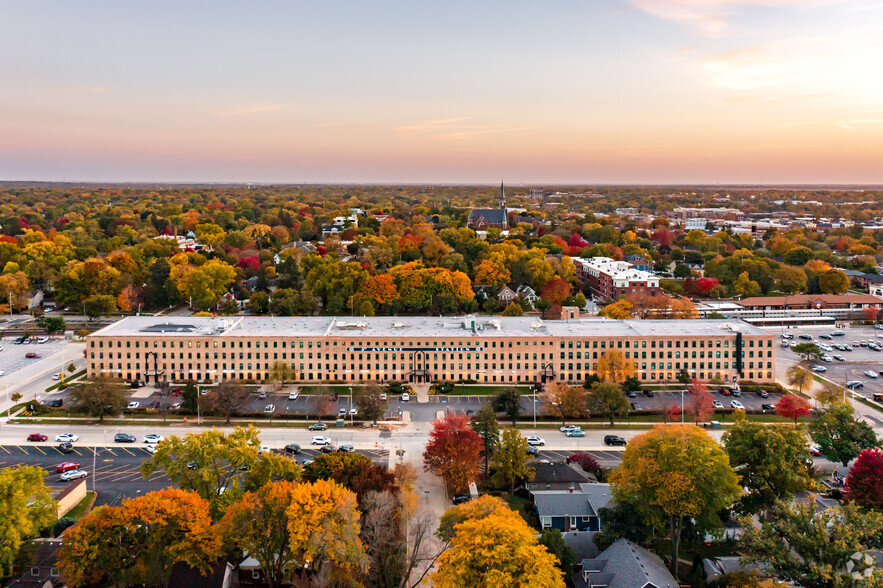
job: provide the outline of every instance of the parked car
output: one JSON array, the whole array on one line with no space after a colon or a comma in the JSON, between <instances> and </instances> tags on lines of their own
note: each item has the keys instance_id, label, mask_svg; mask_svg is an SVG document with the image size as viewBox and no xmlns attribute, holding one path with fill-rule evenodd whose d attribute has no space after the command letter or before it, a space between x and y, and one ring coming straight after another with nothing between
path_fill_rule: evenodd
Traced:
<instances>
[{"instance_id":1,"label":"parked car","mask_svg":"<svg viewBox=\"0 0 883 588\"><path fill-rule=\"evenodd\" d=\"M358 409L356 408L353 408L349 409L349 415L353 416L357 415L358 411ZM468 410L467 413L468 415Z\"/></svg>"},{"instance_id":2,"label":"parked car","mask_svg":"<svg viewBox=\"0 0 883 588\"><path fill-rule=\"evenodd\" d=\"M739 410L744 410L744 405L740 402L736 400L732 400L730 404L732 408Z\"/></svg>"},{"instance_id":3,"label":"parked car","mask_svg":"<svg viewBox=\"0 0 883 588\"><path fill-rule=\"evenodd\" d=\"M792 334L787 333L783 333L781 336L782 339L790 340L794 338Z\"/></svg>"},{"instance_id":4,"label":"parked car","mask_svg":"<svg viewBox=\"0 0 883 588\"><path fill-rule=\"evenodd\" d=\"M330 445L324 445L319 448L320 453L332 453L336 451L334 447L333 446L329 444Z\"/></svg>"},{"instance_id":5,"label":"parked car","mask_svg":"<svg viewBox=\"0 0 883 588\"><path fill-rule=\"evenodd\" d=\"M410 398L410 397L409 393L402 393L401 396L401 401L406 402L408 402Z\"/></svg>"},{"instance_id":6,"label":"parked car","mask_svg":"<svg viewBox=\"0 0 883 588\"><path fill-rule=\"evenodd\" d=\"M387 401L387 399L388 397L386 392L382 392L379 397L381 401Z\"/></svg>"},{"instance_id":7,"label":"parked car","mask_svg":"<svg viewBox=\"0 0 883 588\"><path fill-rule=\"evenodd\" d=\"M292 443L284 446L283 451L290 454L299 454L301 451L301 447L296 444Z\"/></svg>"},{"instance_id":8,"label":"parked car","mask_svg":"<svg viewBox=\"0 0 883 588\"><path fill-rule=\"evenodd\" d=\"M355 451L354 446L349 444L339 445L338 451L341 452L350 453Z\"/></svg>"},{"instance_id":9,"label":"parked car","mask_svg":"<svg viewBox=\"0 0 883 588\"><path fill-rule=\"evenodd\" d=\"M56 464L55 469L57 473L63 473L72 470L78 469L80 466L80 464L76 462L64 462L57 465Z\"/></svg>"},{"instance_id":10,"label":"parked car","mask_svg":"<svg viewBox=\"0 0 883 588\"><path fill-rule=\"evenodd\" d=\"M814 372L821 373L828 371L826 367L821 365L816 364L811 366L811 370Z\"/></svg>"},{"instance_id":11,"label":"parked car","mask_svg":"<svg viewBox=\"0 0 883 588\"><path fill-rule=\"evenodd\" d=\"M728 388L721 388L719 391L720 394L724 396L730 396L732 392L732 390Z\"/></svg>"},{"instance_id":12,"label":"parked car","mask_svg":"<svg viewBox=\"0 0 883 588\"><path fill-rule=\"evenodd\" d=\"M845 386L849 389L853 389L853 390L862 388L864 387L864 383L860 381L855 380L851 381L848 381Z\"/></svg>"},{"instance_id":13,"label":"parked car","mask_svg":"<svg viewBox=\"0 0 883 588\"><path fill-rule=\"evenodd\" d=\"M48 406L54 408L58 408L62 407L64 403L62 399L54 399L54 400L49 401ZM0 372L0 375L2 375L2 372Z\"/></svg>"},{"instance_id":14,"label":"parked car","mask_svg":"<svg viewBox=\"0 0 883 588\"><path fill-rule=\"evenodd\" d=\"M143 442L146 443L155 444L161 442L163 439L163 437L157 434L148 434L143 437Z\"/></svg>"},{"instance_id":15,"label":"parked car","mask_svg":"<svg viewBox=\"0 0 883 588\"><path fill-rule=\"evenodd\" d=\"M455 495L452 500L452 501L454 505L458 505L462 504L471 500L471 497L468 495Z\"/></svg>"},{"instance_id":16,"label":"parked car","mask_svg":"<svg viewBox=\"0 0 883 588\"><path fill-rule=\"evenodd\" d=\"M568 437L585 437L585 433L583 430L579 429L575 429L568 431L564 434Z\"/></svg>"},{"instance_id":17,"label":"parked car","mask_svg":"<svg viewBox=\"0 0 883 588\"><path fill-rule=\"evenodd\" d=\"M345 408L339 408L338 412L338 416L341 417L345 416L347 412L347 409Z\"/></svg>"},{"instance_id":18,"label":"parked car","mask_svg":"<svg viewBox=\"0 0 883 588\"><path fill-rule=\"evenodd\" d=\"M61 434L57 434L55 438L55 442L66 443L72 443L78 441L78 437L76 434L68 433Z\"/></svg>"},{"instance_id":19,"label":"parked car","mask_svg":"<svg viewBox=\"0 0 883 588\"><path fill-rule=\"evenodd\" d=\"M258 397L259 400L263 400L267 398L268 396L268 392L263 390L259 392Z\"/></svg>"},{"instance_id":20,"label":"parked car","mask_svg":"<svg viewBox=\"0 0 883 588\"><path fill-rule=\"evenodd\" d=\"M140 408L140 402L134 401L128 403L127 408L128 409L136 409Z\"/></svg>"},{"instance_id":21,"label":"parked car","mask_svg":"<svg viewBox=\"0 0 883 588\"><path fill-rule=\"evenodd\" d=\"M121 443L133 443L137 440L135 436L127 433L119 433L114 436L114 442Z\"/></svg>"},{"instance_id":22,"label":"parked car","mask_svg":"<svg viewBox=\"0 0 883 588\"><path fill-rule=\"evenodd\" d=\"M326 424L321 422L317 422L310 425L309 424L308 430L313 431L324 431L328 428Z\"/></svg>"},{"instance_id":23,"label":"parked car","mask_svg":"<svg viewBox=\"0 0 883 588\"><path fill-rule=\"evenodd\" d=\"M837 337L843 336L846 334L842 331L836 330L838 331L832 331L831 334L832 336Z\"/></svg>"},{"instance_id":24,"label":"parked car","mask_svg":"<svg viewBox=\"0 0 883 588\"><path fill-rule=\"evenodd\" d=\"M73 444L69 443L62 443L57 446L57 448L61 453L66 454L75 452Z\"/></svg>"},{"instance_id":25,"label":"parked car","mask_svg":"<svg viewBox=\"0 0 883 588\"><path fill-rule=\"evenodd\" d=\"M321 436L313 436L311 443L313 445L330 445L332 441L329 437Z\"/></svg>"},{"instance_id":26,"label":"parked car","mask_svg":"<svg viewBox=\"0 0 883 588\"><path fill-rule=\"evenodd\" d=\"M527 446L527 452L529 455L538 456L539 454L539 450L537 447L533 446Z\"/></svg>"},{"instance_id":27,"label":"parked car","mask_svg":"<svg viewBox=\"0 0 883 588\"><path fill-rule=\"evenodd\" d=\"M60 481L71 481L76 479L83 478L87 477L88 473L84 470L77 469L63 473L60 477Z\"/></svg>"},{"instance_id":28,"label":"parked car","mask_svg":"<svg viewBox=\"0 0 883 588\"><path fill-rule=\"evenodd\" d=\"M152 444L145 446L145 450L151 455L155 454L156 450L157 450L157 446L153 444Z\"/></svg>"},{"instance_id":29,"label":"parked car","mask_svg":"<svg viewBox=\"0 0 883 588\"><path fill-rule=\"evenodd\" d=\"M25 355L26 358L31 359L40 358L40 356L38 353L30 352L29 352L25 354Z\"/></svg>"},{"instance_id":30,"label":"parked car","mask_svg":"<svg viewBox=\"0 0 883 588\"><path fill-rule=\"evenodd\" d=\"M266 405L263 411L264 413L271 414L275 412L275 408L276 408L274 404L269 404L267 405Z\"/></svg>"},{"instance_id":31,"label":"parked car","mask_svg":"<svg viewBox=\"0 0 883 588\"><path fill-rule=\"evenodd\" d=\"M833 355L833 359L836 361L845 362L845 358L839 355L835 355L837 354Z\"/></svg>"},{"instance_id":32,"label":"parked car","mask_svg":"<svg viewBox=\"0 0 883 588\"><path fill-rule=\"evenodd\" d=\"M636 398L637 396L636 392L632 390L626 391L626 396L630 398Z\"/></svg>"},{"instance_id":33,"label":"parked car","mask_svg":"<svg viewBox=\"0 0 883 588\"><path fill-rule=\"evenodd\" d=\"M822 454L819 448L815 446L811 446L809 450L810 455L814 457L820 457L823 455Z\"/></svg>"},{"instance_id":34,"label":"parked car","mask_svg":"<svg viewBox=\"0 0 883 588\"><path fill-rule=\"evenodd\" d=\"M627 445L627 441L622 437L615 435L605 435L604 440L604 444L610 446L623 446Z\"/></svg>"},{"instance_id":35,"label":"parked car","mask_svg":"<svg viewBox=\"0 0 883 588\"><path fill-rule=\"evenodd\" d=\"M820 337L821 339L830 340L832 339L832 336L828 334L824 334L820 335Z\"/></svg>"},{"instance_id":36,"label":"parked car","mask_svg":"<svg viewBox=\"0 0 883 588\"><path fill-rule=\"evenodd\" d=\"M32 442L44 442L48 440L48 438L46 435L37 433L28 434L27 441Z\"/></svg>"},{"instance_id":37,"label":"parked car","mask_svg":"<svg viewBox=\"0 0 883 588\"><path fill-rule=\"evenodd\" d=\"M774 411L776 407L772 404L768 403L764 403L761 408L765 411Z\"/></svg>"},{"instance_id":38,"label":"parked car","mask_svg":"<svg viewBox=\"0 0 883 588\"><path fill-rule=\"evenodd\" d=\"M758 396L762 398L768 398L769 396L768 392L764 390L760 389L757 393Z\"/></svg>"},{"instance_id":39,"label":"parked car","mask_svg":"<svg viewBox=\"0 0 883 588\"><path fill-rule=\"evenodd\" d=\"M545 440L541 438L534 436L529 436L528 435L527 440L528 445L543 446L545 445Z\"/></svg>"},{"instance_id":40,"label":"parked car","mask_svg":"<svg viewBox=\"0 0 883 588\"><path fill-rule=\"evenodd\" d=\"M643 393L645 396L646 397L651 398L649 397L654 397L654 392L651 390L644 390Z\"/></svg>"},{"instance_id":41,"label":"parked car","mask_svg":"<svg viewBox=\"0 0 883 588\"><path fill-rule=\"evenodd\" d=\"M297 391L292 391L294 392L290 392L288 396L288 400L295 400L298 398L299 394L299 392Z\"/></svg>"},{"instance_id":42,"label":"parked car","mask_svg":"<svg viewBox=\"0 0 883 588\"><path fill-rule=\"evenodd\" d=\"M716 409L723 409L724 407L724 405L719 401L715 400L714 402L713 400L713 407Z\"/></svg>"}]
</instances>

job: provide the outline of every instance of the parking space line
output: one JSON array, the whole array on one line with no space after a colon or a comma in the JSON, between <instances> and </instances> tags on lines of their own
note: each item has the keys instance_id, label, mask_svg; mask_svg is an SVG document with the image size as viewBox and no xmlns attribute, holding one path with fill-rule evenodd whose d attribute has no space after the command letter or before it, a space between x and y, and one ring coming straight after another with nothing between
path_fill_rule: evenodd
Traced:
<instances>
[{"instance_id":1,"label":"parking space line","mask_svg":"<svg viewBox=\"0 0 883 588\"><path fill-rule=\"evenodd\" d=\"M30 455L26 448L22 446L14 446L17 448L22 451L25 455Z\"/></svg>"},{"instance_id":2,"label":"parking space line","mask_svg":"<svg viewBox=\"0 0 883 588\"><path fill-rule=\"evenodd\" d=\"M38 450L41 454L46 455L46 453L39 447L35 446L34 448Z\"/></svg>"},{"instance_id":3,"label":"parking space line","mask_svg":"<svg viewBox=\"0 0 883 588\"><path fill-rule=\"evenodd\" d=\"M7 454L11 454L11 451L2 446L0 446L0 450L1 449L7 453Z\"/></svg>"},{"instance_id":4,"label":"parking space line","mask_svg":"<svg viewBox=\"0 0 883 588\"><path fill-rule=\"evenodd\" d=\"M127 452L128 453L132 456L134 456L136 455L129 450L130 449L125 448L121 448L122 450Z\"/></svg>"}]
</instances>

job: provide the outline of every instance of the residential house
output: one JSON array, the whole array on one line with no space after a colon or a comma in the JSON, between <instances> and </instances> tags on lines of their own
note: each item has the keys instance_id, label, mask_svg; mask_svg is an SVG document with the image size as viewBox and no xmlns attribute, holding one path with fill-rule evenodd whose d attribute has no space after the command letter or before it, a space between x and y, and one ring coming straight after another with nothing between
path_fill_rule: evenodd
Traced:
<instances>
[{"instance_id":1,"label":"residential house","mask_svg":"<svg viewBox=\"0 0 883 588\"><path fill-rule=\"evenodd\" d=\"M58 551L62 544L61 538L50 538L48 539L35 539L32 543L34 548L30 566L26 568L23 574L5 585L9 588L51 588L65 585L59 579L60 574L56 564Z\"/></svg>"},{"instance_id":2,"label":"residential house","mask_svg":"<svg viewBox=\"0 0 883 588\"><path fill-rule=\"evenodd\" d=\"M508 304L518 298L518 294L509 287L504 285L500 289L497 294L497 298L501 303Z\"/></svg>"},{"instance_id":3,"label":"residential house","mask_svg":"<svg viewBox=\"0 0 883 588\"><path fill-rule=\"evenodd\" d=\"M530 286L523 284L516 289L516 294L520 297L526 300L532 307L538 299L538 297L534 290Z\"/></svg>"},{"instance_id":4,"label":"residential house","mask_svg":"<svg viewBox=\"0 0 883 588\"><path fill-rule=\"evenodd\" d=\"M667 568L661 558L649 551L625 539L620 538L595 558L582 560L581 571L572 576L575 588L678 588L678 583Z\"/></svg>"},{"instance_id":5,"label":"residential house","mask_svg":"<svg viewBox=\"0 0 883 588\"><path fill-rule=\"evenodd\" d=\"M526 489L530 491L545 490L568 490L572 488L577 488L579 484L593 482L586 474L579 471L569 465L562 462L557 462L553 463L539 463L533 464L535 472L534 479L525 484Z\"/></svg>"},{"instance_id":6,"label":"residential house","mask_svg":"<svg viewBox=\"0 0 883 588\"><path fill-rule=\"evenodd\" d=\"M533 490L532 494L542 528L558 529L563 532L574 531L598 531L601 527L599 510L606 507L612 498L609 484L587 483L580 483L577 487L560 490Z\"/></svg>"}]
</instances>

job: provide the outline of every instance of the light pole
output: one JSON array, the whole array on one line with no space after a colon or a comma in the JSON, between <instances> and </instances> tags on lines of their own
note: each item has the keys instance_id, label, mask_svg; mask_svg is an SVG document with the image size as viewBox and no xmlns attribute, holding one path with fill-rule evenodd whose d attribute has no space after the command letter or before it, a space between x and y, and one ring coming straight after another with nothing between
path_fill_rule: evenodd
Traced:
<instances>
[{"instance_id":1,"label":"light pole","mask_svg":"<svg viewBox=\"0 0 883 588\"><path fill-rule=\"evenodd\" d=\"M535 385L533 388L534 393L533 396L533 424L535 429L537 424L536 422L537 412L536 414L537 408L537 397L536 392L537 390Z\"/></svg>"},{"instance_id":2,"label":"light pole","mask_svg":"<svg viewBox=\"0 0 883 588\"><path fill-rule=\"evenodd\" d=\"M349 387L350 397L350 411L349 411L351 419L351 428L353 425L354 416L352 412L353 404L353 390L352 386Z\"/></svg>"},{"instance_id":3,"label":"light pole","mask_svg":"<svg viewBox=\"0 0 883 588\"><path fill-rule=\"evenodd\" d=\"M197 425L201 424L200 423L200 395L199 386L197 383L195 386L197 395L196 399L197 409Z\"/></svg>"},{"instance_id":4,"label":"light pole","mask_svg":"<svg viewBox=\"0 0 883 588\"><path fill-rule=\"evenodd\" d=\"M684 422L684 395L685 391L683 389L680 391L681 395L681 419L682 425Z\"/></svg>"}]
</instances>

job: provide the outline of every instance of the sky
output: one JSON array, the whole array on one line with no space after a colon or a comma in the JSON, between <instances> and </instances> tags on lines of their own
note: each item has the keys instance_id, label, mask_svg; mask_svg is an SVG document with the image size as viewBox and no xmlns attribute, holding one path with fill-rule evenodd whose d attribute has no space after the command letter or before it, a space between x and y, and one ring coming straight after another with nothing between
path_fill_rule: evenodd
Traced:
<instances>
[{"instance_id":1,"label":"sky","mask_svg":"<svg viewBox=\"0 0 883 588\"><path fill-rule=\"evenodd\" d=\"M159 182L378 183L631 184L883 184L883 0L292 0L228 1L156 0L152 2L0 0L0 180Z\"/></svg>"}]
</instances>

